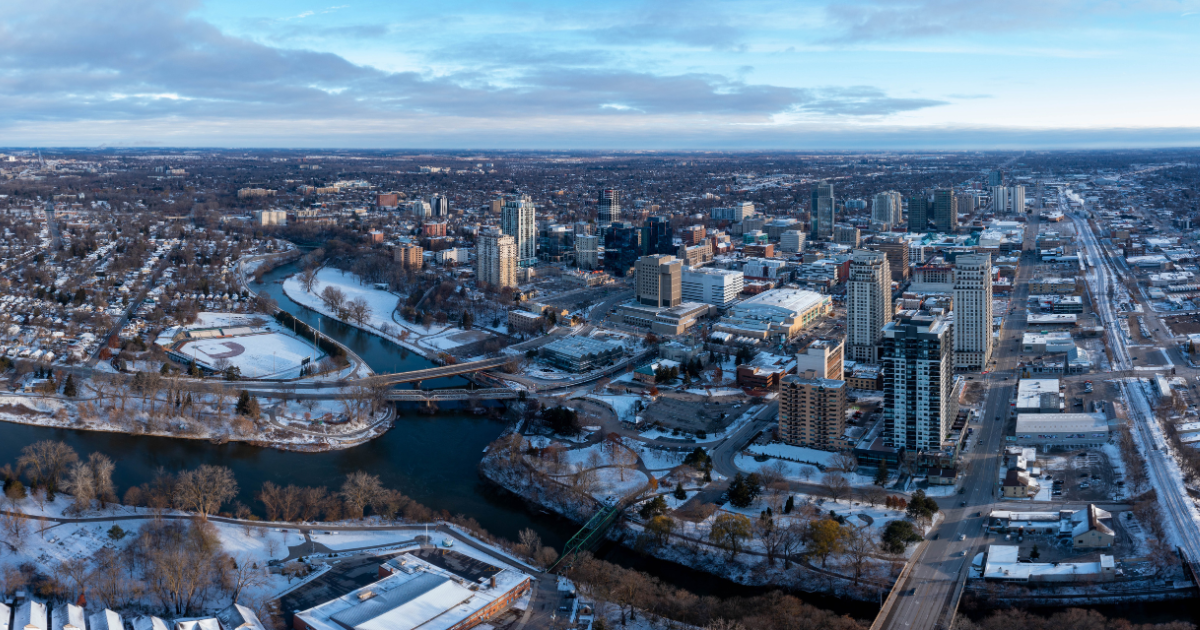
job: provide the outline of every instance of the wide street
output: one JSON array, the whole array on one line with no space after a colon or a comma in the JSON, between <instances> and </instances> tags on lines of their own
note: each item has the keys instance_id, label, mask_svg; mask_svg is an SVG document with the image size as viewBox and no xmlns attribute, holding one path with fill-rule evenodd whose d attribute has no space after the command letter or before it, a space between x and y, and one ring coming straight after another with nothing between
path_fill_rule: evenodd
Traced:
<instances>
[{"instance_id":1,"label":"wide street","mask_svg":"<svg viewBox=\"0 0 1200 630\"><path fill-rule=\"evenodd\" d=\"M962 456L965 479L961 483L964 494L938 500L943 518L933 529L905 583L899 589L881 627L911 629L947 627L949 605L954 598L975 554L984 550L987 543L984 526L988 514L996 501L1004 433L1019 372L1016 368L1020 360L1017 342L1026 330L1025 303L1028 293L1028 282L1034 272L1035 251L1024 251L1010 302L1011 314L995 314L1005 318L999 342L993 353L994 366L984 377L987 391L979 422L971 424L978 436L973 447ZM1025 246L1030 249L1037 231L1037 220L1032 217L1025 234Z\"/></svg>"}]
</instances>

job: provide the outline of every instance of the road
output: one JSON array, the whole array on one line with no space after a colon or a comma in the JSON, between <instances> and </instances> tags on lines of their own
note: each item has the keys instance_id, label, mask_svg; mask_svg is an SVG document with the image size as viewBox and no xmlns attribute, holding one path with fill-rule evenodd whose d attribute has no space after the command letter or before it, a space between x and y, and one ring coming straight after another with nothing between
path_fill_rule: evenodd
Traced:
<instances>
[{"instance_id":1,"label":"road","mask_svg":"<svg viewBox=\"0 0 1200 630\"><path fill-rule=\"evenodd\" d=\"M994 366L984 377L987 388L980 421L972 425L977 435L974 446L960 457L964 494L938 500L943 519L933 530L905 582L897 591L879 627L906 630L922 630L950 626L957 603L957 598L973 557L986 547L986 516L996 503L1004 437L1018 375L1019 341L1027 328L1025 313L1028 285L1035 262L1032 251L1024 251L1010 302L1010 314L1004 314L1004 323L998 344L993 353ZM1026 230L1025 243L1032 247L1037 229L1037 222L1032 219Z\"/></svg>"}]
</instances>

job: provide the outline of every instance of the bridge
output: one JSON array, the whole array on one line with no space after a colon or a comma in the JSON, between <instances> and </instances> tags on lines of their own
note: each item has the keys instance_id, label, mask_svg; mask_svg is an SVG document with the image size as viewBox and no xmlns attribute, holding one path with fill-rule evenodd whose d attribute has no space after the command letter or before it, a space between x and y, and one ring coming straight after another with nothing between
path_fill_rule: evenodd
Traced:
<instances>
[{"instance_id":1,"label":"bridge","mask_svg":"<svg viewBox=\"0 0 1200 630\"><path fill-rule=\"evenodd\" d=\"M579 553L591 550L606 534L621 513L623 502L618 502L617 504L605 506L590 518L586 524L567 542L560 557L551 567L547 569L547 573L553 573L557 571L569 569L577 557Z\"/></svg>"},{"instance_id":2,"label":"bridge","mask_svg":"<svg viewBox=\"0 0 1200 630\"><path fill-rule=\"evenodd\" d=\"M386 397L389 401L402 402L460 401L473 400L491 400L518 399L521 391L505 388L485 388L473 390L391 390Z\"/></svg>"},{"instance_id":3,"label":"bridge","mask_svg":"<svg viewBox=\"0 0 1200 630\"><path fill-rule=\"evenodd\" d=\"M391 374L382 374L349 381L347 384L368 386L377 385L417 382L444 377L454 376L496 368L515 359L511 356L502 356L486 359Z\"/></svg>"}]
</instances>

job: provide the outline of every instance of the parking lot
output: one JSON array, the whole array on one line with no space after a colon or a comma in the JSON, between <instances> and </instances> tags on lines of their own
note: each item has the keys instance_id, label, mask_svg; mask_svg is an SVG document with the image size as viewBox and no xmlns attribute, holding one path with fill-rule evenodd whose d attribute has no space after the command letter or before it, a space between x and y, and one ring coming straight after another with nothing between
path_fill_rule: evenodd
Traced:
<instances>
[{"instance_id":1,"label":"parking lot","mask_svg":"<svg viewBox=\"0 0 1200 630\"><path fill-rule=\"evenodd\" d=\"M704 431L711 434L722 430L747 410L748 404L744 402L708 402L704 403L672 399L664 396L650 405L644 413L645 418L668 429L679 429L683 432L694 434L698 431Z\"/></svg>"},{"instance_id":2,"label":"parking lot","mask_svg":"<svg viewBox=\"0 0 1200 630\"><path fill-rule=\"evenodd\" d=\"M1123 485L1123 480L1117 477L1106 453L1099 450L1083 449L1070 451L1057 451L1049 453L1038 453L1036 465L1040 470L1041 474L1038 480L1040 484L1052 484L1052 500L1099 502L1110 501Z\"/></svg>"}]
</instances>

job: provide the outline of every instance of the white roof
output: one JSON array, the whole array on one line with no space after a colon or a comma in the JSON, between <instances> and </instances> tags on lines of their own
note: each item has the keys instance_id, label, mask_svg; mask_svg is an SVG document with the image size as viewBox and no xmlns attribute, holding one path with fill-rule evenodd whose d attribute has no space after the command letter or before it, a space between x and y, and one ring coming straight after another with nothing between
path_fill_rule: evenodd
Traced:
<instances>
[{"instance_id":1,"label":"white roof","mask_svg":"<svg viewBox=\"0 0 1200 630\"><path fill-rule=\"evenodd\" d=\"M1018 382L1017 401L1016 408L1036 407L1040 407L1040 395L1047 393L1052 393L1057 395L1059 392L1059 379L1055 378L1047 379L1022 379Z\"/></svg>"},{"instance_id":2,"label":"white roof","mask_svg":"<svg viewBox=\"0 0 1200 630\"><path fill-rule=\"evenodd\" d=\"M1017 414L1016 434L1039 433L1095 433L1102 432L1107 433L1109 429L1107 419L1103 413L1072 413L1026 414Z\"/></svg>"}]
</instances>

